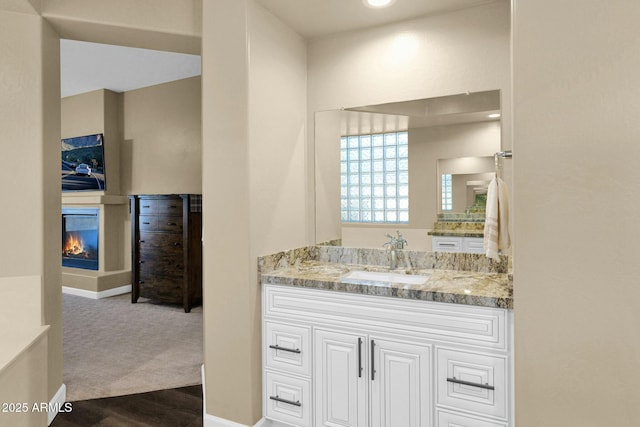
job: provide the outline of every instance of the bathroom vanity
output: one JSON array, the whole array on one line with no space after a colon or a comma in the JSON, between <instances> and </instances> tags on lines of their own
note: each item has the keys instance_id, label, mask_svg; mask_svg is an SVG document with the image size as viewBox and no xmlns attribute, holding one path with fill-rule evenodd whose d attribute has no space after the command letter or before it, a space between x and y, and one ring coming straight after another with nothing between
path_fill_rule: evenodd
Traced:
<instances>
[{"instance_id":1,"label":"bathroom vanity","mask_svg":"<svg viewBox=\"0 0 640 427\"><path fill-rule=\"evenodd\" d=\"M262 274L263 298L263 352L264 416L275 425L311 426L462 427L511 427L513 415L512 336L512 283L509 274L446 270L403 270L390 274L380 267L320 262L305 262Z\"/></svg>"}]
</instances>

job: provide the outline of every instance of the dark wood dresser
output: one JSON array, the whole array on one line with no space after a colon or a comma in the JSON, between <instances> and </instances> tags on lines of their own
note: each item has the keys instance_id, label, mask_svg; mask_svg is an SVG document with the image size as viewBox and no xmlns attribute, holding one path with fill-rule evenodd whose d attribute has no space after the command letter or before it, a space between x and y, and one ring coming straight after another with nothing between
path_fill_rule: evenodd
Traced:
<instances>
[{"instance_id":1,"label":"dark wood dresser","mask_svg":"<svg viewBox=\"0 0 640 427\"><path fill-rule=\"evenodd\" d=\"M201 195L187 194L179 195L136 195L130 196L132 251L132 303L137 303L139 296L162 302L182 304L185 312L190 312L193 305L202 302L202 242Z\"/></svg>"}]
</instances>

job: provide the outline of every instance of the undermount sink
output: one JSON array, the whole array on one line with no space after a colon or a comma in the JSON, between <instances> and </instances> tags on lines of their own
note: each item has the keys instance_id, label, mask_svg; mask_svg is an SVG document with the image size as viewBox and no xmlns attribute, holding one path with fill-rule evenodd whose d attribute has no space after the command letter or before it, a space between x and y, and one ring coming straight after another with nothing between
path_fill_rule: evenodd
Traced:
<instances>
[{"instance_id":1,"label":"undermount sink","mask_svg":"<svg viewBox=\"0 0 640 427\"><path fill-rule=\"evenodd\" d=\"M354 271L345 276L346 279L359 280L379 281L399 283L410 284L424 284L427 280L429 276L421 275L412 275L399 273L387 272L361 271Z\"/></svg>"}]
</instances>

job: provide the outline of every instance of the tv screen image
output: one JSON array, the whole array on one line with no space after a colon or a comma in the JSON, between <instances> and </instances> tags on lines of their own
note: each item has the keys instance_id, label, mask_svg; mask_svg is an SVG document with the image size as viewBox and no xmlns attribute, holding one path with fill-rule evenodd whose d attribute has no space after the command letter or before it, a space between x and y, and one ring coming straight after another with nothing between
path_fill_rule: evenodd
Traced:
<instances>
[{"instance_id":1,"label":"tv screen image","mask_svg":"<svg viewBox=\"0 0 640 427\"><path fill-rule=\"evenodd\" d=\"M62 192L77 191L105 191L105 181L104 158L103 134L95 134L84 136L62 139L62 149L61 153L62 167Z\"/></svg>"}]
</instances>

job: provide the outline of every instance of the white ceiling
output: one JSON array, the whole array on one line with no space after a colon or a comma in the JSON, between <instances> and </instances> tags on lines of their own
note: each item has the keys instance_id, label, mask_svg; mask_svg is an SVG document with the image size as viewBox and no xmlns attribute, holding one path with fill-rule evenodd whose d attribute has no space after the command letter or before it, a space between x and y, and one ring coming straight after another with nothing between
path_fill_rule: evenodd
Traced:
<instances>
[{"instance_id":1,"label":"white ceiling","mask_svg":"<svg viewBox=\"0 0 640 427\"><path fill-rule=\"evenodd\" d=\"M378 9L366 7L361 0L254 0L275 15L297 32L306 38L316 38L340 32L355 30L370 27L406 20L429 14L439 13L489 3L497 0L396 0L390 7Z\"/></svg>"},{"instance_id":2,"label":"white ceiling","mask_svg":"<svg viewBox=\"0 0 640 427\"><path fill-rule=\"evenodd\" d=\"M65 97L100 89L108 89L118 93L195 76L201 75L201 56L177 53L85 42L70 40L61 40L61 96Z\"/></svg>"},{"instance_id":3,"label":"white ceiling","mask_svg":"<svg viewBox=\"0 0 640 427\"><path fill-rule=\"evenodd\" d=\"M61 40L61 96L65 97L104 88L117 92L122 92L195 76L201 74L201 56L68 40ZM414 18L428 14L439 13L502 0L396 0L389 8L375 9L366 7L361 0L255 0L305 38L315 38L335 33L360 29Z\"/></svg>"}]
</instances>

